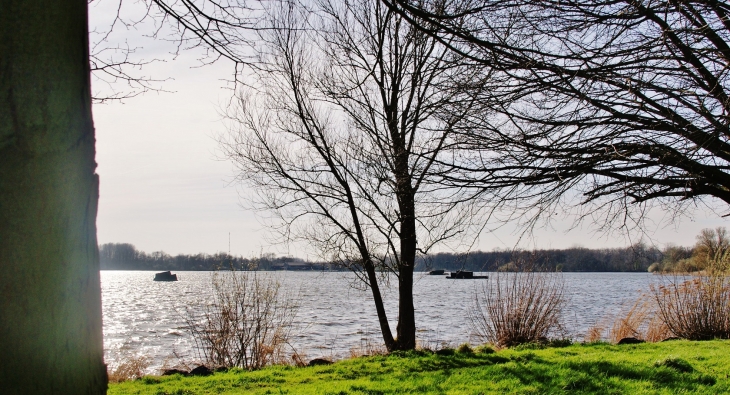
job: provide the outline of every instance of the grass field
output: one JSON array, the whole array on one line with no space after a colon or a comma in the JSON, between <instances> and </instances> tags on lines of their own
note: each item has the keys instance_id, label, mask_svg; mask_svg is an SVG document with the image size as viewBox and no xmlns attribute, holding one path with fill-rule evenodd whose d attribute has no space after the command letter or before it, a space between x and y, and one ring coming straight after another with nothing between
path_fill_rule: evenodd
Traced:
<instances>
[{"instance_id":1,"label":"grass field","mask_svg":"<svg viewBox=\"0 0 730 395\"><path fill-rule=\"evenodd\" d=\"M162 377L148 376L138 380L109 385L109 394L146 394L169 395L196 394L410 394L531 394L564 393L629 394L730 394L730 341L715 340L702 342L676 341L620 346L600 343L553 348L524 347L499 351L449 352L412 352L386 356L365 357L342 361L331 365L311 367L275 366L252 372L235 370L206 377L185 377L178 375Z\"/></svg>"}]
</instances>

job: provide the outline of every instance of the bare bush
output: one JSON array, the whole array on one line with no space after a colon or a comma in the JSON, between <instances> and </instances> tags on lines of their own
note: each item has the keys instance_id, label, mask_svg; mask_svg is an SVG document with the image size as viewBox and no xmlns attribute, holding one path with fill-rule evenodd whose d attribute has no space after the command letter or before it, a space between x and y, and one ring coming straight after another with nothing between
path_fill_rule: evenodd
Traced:
<instances>
[{"instance_id":1,"label":"bare bush","mask_svg":"<svg viewBox=\"0 0 730 395\"><path fill-rule=\"evenodd\" d=\"M661 318L671 332L679 337L692 340L707 340L717 338L725 339L730 338L730 282L725 275L714 273L714 274L695 276L689 280L685 277L676 277L662 285L652 285L652 291L658 307Z\"/></svg>"},{"instance_id":2,"label":"bare bush","mask_svg":"<svg viewBox=\"0 0 730 395\"><path fill-rule=\"evenodd\" d=\"M269 277L263 276L255 272L237 271L221 272L214 273L212 278L213 300L198 310L192 309L188 310L187 323L195 341L196 346L206 364L219 367L239 367L251 370L271 364L289 362L286 354L292 332L292 324L298 308L290 294L282 292L280 284Z\"/></svg>"},{"instance_id":3,"label":"bare bush","mask_svg":"<svg viewBox=\"0 0 730 395\"><path fill-rule=\"evenodd\" d=\"M561 318L565 303L563 279L558 273L523 272L521 273L497 273L475 292L474 304L469 313L470 323L475 334L482 340L500 347L509 347L524 343L543 341L561 329Z\"/></svg>"}]
</instances>

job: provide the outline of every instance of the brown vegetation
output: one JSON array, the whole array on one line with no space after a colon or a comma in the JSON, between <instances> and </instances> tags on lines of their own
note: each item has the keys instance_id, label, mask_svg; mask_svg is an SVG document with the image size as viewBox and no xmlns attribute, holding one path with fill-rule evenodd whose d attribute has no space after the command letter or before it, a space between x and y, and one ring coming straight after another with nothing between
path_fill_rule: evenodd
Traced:
<instances>
[{"instance_id":1,"label":"brown vegetation","mask_svg":"<svg viewBox=\"0 0 730 395\"><path fill-rule=\"evenodd\" d=\"M499 347L509 347L524 343L543 341L561 328L561 318L565 302L563 280L558 273L521 272L523 273L498 273L475 294L475 303L469 314L472 329L479 338Z\"/></svg>"},{"instance_id":2,"label":"brown vegetation","mask_svg":"<svg viewBox=\"0 0 730 395\"><path fill-rule=\"evenodd\" d=\"M634 338L650 342L658 342L673 337L677 337L690 340L708 340L718 338L725 339L730 338L730 278L717 270L710 270L701 275L674 276L660 284L651 285L651 293L640 297L614 321L608 335L610 341L616 343L625 338ZM583 338L587 342L600 341L605 333L605 325L594 325Z\"/></svg>"},{"instance_id":3,"label":"brown vegetation","mask_svg":"<svg viewBox=\"0 0 730 395\"><path fill-rule=\"evenodd\" d=\"M647 295L641 295L636 301L622 316L615 320L610 332L609 337L611 342L617 343L624 338L634 338L650 342L657 342L673 336L672 334L658 313L657 306L653 299L647 297Z\"/></svg>"},{"instance_id":4,"label":"brown vegetation","mask_svg":"<svg viewBox=\"0 0 730 395\"><path fill-rule=\"evenodd\" d=\"M246 272L232 271L215 273L212 278L213 301L197 310L192 309L188 311L187 322L201 356L207 364L218 367L240 367L246 369L257 369L270 364L288 362L286 351L293 328L292 324L298 309L289 294L280 293L280 283L255 272Z\"/></svg>"},{"instance_id":5,"label":"brown vegetation","mask_svg":"<svg viewBox=\"0 0 730 395\"><path fill-rule=\"evenodd\" d=\"M119 382L138 379L145 375L147 370L153 360L147 355L135 354L128 354L126 355L121 355L118 359L121 361L113 368L109 367L107 373L109 382Z\"/></svg>"},{"instance_id":6,"label":"brown vegetation","mask_svg":"<svg viewBox=\"0 0 730 395\"><path fill-rule=\"evenodd\" d=\"M707 340L717 338L725 339L730 338L730 280L723 274L715 273L713 274L701 275L688 279L684 277L676 277L662 285L652 286L653 295L658 307L661 318L671 332L679 337L691 340Z\"/></svg>"},{"instance_id":7,"label":"brown vegetation","mask_svg":"<svg viewBox=\"0 0 730 395\"><path fill-rule=\"evenodd\" d=\"M584 342L588 343L597 342L602 340L605 327L597 324L588 329L587 333L584 337Z\"/></svg>"}]
</instances>

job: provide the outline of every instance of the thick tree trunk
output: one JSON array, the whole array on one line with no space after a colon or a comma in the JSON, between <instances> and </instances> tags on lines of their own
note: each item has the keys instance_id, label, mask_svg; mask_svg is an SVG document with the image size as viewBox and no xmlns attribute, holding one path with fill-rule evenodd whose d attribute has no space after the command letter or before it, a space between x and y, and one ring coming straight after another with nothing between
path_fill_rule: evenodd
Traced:
<instances>
[{"instance_id":1,"label":"thick tree trunk","mask_svg":"<svg viewBox=\"0 0 730 395\"><path fill-rule=\"evenodd\" d=\"M397 349L402 350L411 350L416 348L416 332L413 296L413 275L417 246L415 204L415 195L411 181L411 175L409 165L409 154L406 142L404 138L405 134L399 133L395 122L391 121L391 135L394 141L399 142L394 146L396 154L394 170L396 181L396 192L400 217L400 252L398 268L399 288L399 310L397 330ZM397 117L392 117L394 121Z\"/></svg>"},{"instance_id":2,"label":"thick tree trunk","mask_svg":"<svg viewBox=\"0 0 730 395\"><path fill-rule=\"evenodd\" d=\"M399 287L399 312L397 332L397 347L401 350L413 350L416 346L416 330L414 309L413 296L413 267L408 268L403 268L400 270Z\"/></svg>"},{"instance_id":3,"label":"thick tree trunk","mask_svg":"<svg viewBox=\"0 0 730 395\"><path fill-rule=\"evenodd\" d=\"M413 277L416 251L417 245L415 219L414 200L413 195L410 193L400 198L401 203L400 206L401 211L400 264L398 268L399 276L399 311L397 331L397 347L401 350L411 350L416 348L416 331L414 307L413 292Z\"/></svg>"},{"instance_id":4,"label":"thick tree trunk","mask_svg":"<svg viewBox=\"0 0 730 395\"><path fill-rule=\"evenodd\" d=\"M88 54L87 0L44 1L36 0L0 0L0 390L4 394L102 394L106 392L106 372L103 360L100 284L95 222L98 196L98 179L95 173L94 133L91 114Z\"/></svg>"}]
</instances>

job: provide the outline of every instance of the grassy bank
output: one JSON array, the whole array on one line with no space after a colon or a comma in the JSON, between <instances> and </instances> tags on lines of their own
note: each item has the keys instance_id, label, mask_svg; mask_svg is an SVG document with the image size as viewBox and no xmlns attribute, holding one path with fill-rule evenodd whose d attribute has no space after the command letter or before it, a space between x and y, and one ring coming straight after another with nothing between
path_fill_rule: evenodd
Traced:
<instances>
[{"instance_id":1,"label":"grassy bank","mask_svg":"<svg viewBox=\"0 0 730 395\"><path fill-rule=\"evenodd\" d=\"M443 355L426 352L416 352L398 355L366 357L343 361L328 366L306 367L276 366L253 372L231 371L207 377L183 377L178 375L163 377L148 376L136 381L109 385L109 394L339 394L477 394L498 393L533 394L570 392L579 393L631 394L646 393L672 394L683 393L730 393L730 341L669 341L669 342L619 346L606 344L573 345L561 348L519 348L494 352L454 353Z\"/></svg>"}]
</instances>

